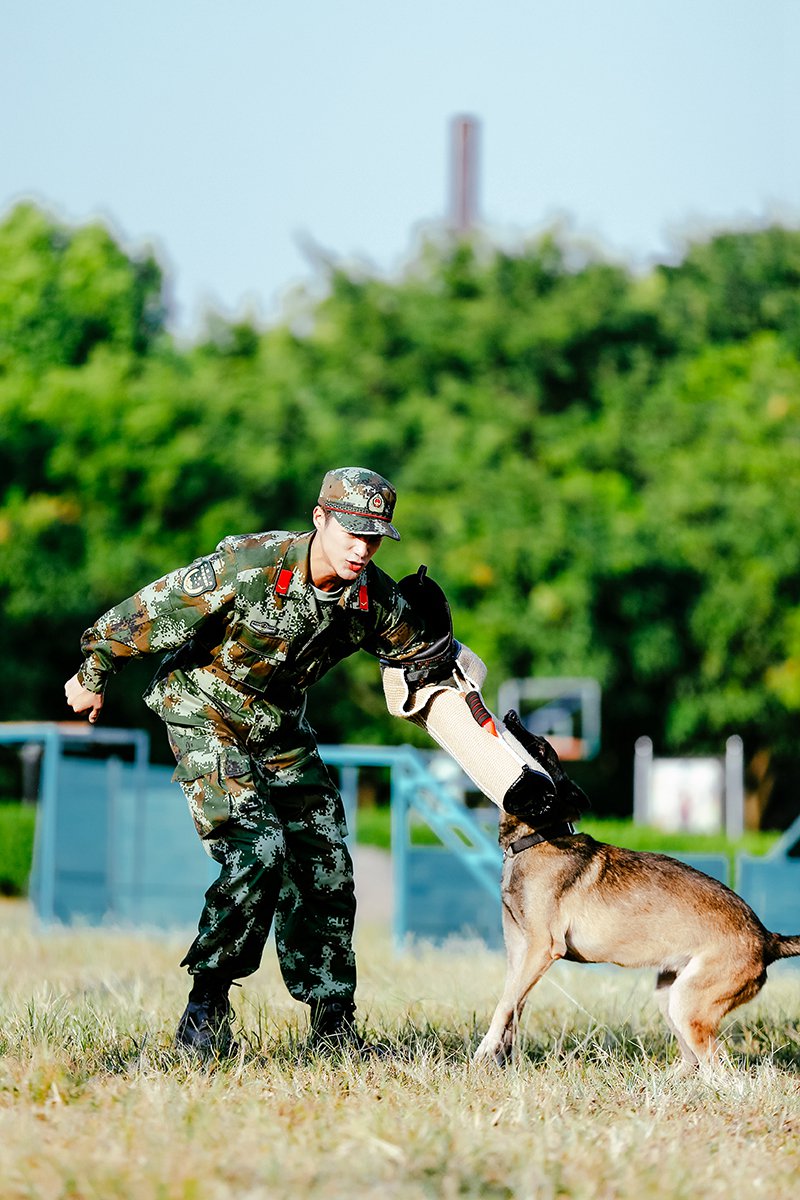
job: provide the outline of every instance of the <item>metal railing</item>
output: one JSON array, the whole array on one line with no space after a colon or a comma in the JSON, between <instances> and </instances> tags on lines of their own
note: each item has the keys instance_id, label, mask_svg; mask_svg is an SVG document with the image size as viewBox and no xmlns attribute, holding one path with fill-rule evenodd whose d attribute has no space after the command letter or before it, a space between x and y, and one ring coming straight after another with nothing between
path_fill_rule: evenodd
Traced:
<instances>
[{"instance_id":1,"label":"metal railing","mask_svg":"<svg viewBox=\"0 0 800 1200\"><path fill-rule=\"evenodd\" d=\"M410 746L378 747L359 745L322 745L319 750L326 764L340 768L340 786L347 809L354 810L359 775L362 768L388 768L390 772L392 849L395 893L393 931L396 943L401 946L408 934L408 868L412 842L412 818L416 815L426 823L444 847L456 857L479 886L495 901L499 893L499 878L502 854L496 840L466 806L430 771L424 754Z\"/></svg>"}]
</instances>

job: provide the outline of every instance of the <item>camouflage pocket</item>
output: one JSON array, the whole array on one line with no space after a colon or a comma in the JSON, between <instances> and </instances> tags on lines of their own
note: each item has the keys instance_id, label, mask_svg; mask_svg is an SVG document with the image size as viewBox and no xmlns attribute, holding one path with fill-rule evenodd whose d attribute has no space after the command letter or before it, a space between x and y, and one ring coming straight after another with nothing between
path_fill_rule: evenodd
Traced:
<instances>
[{"instance_id":1,"label":"camouflage pocket","mask_svg":"<svg viewBox=\"0 0 800 1200\"><path fill-rule=\"evenodd\" d=\"M222 826L235 814L253 806L257 801L248 757L234 748L227 748L219 753L209 750L192 750L181 756L171 777L181 785L196 827L201 837L206 838L216 836Z\"/></svg>"},{"instance_id":2,"label":"camouflage pocket","mask_svg":"<svg viewBox=\"0 0 800 1200\"><path fill-rule=\"evenodd\" d=\"M273 674L286 661L288 650L288 642L278 637L258 634L242 625L236 632L236 636L225 643L219 657L221 665L231 678L258 692L262 692L266 689Z\"/></svg>"}]
</instances>

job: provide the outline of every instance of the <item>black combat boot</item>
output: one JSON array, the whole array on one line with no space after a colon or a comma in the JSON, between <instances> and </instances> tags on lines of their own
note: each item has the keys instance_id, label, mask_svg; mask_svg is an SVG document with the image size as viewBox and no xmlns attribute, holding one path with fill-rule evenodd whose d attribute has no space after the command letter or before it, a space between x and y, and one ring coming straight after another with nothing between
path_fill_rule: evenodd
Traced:
<instances>
[{"instance_id":1,"label":"black combat boot","mask_svg":"<svg viewBox=\"0 0 800 1200\"><path fill-rule=\"evenodd\" d=\"M199 1057L227 1057L236 1053L236 1044L233 1040L230 1023L232 1013L228 997L231 981L208 973L195 975L186 1008L179 1022L175 1038L176 1049L189 1052Z\"/></svg>"},{"instance_id":2,"label":"black combat boot","mask_svg":"<svg viewBox=\"0 0 800 1200\"><path fill-rule=\"evenodd\" d=\"M355 1001L340 999L327 999L311 1001L311 1021L308 1048L314 1052L349 1051L362 1054L367 1048L366 1044L355 1026Z\"/></svg>"}]
</instances>

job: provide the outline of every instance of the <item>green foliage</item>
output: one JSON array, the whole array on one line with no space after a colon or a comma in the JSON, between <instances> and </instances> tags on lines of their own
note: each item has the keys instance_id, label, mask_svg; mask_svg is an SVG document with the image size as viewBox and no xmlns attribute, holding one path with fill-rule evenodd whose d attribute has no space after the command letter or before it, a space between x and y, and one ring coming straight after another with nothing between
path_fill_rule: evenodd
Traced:
<instances>
[{"instance_id":1,"label":"green foliage","mask_svg":"<svg viewBox=\"0 0 800 1200\"><path fill-rule=\"evenodd\" d=\"M797 232L776 226L747 234L728 233L689 247L682 262L674 267L661 267L660 273L667 285L663 301L663 324L681 345L696 351L709 342L727 342L746 339L763 330L779 331L794 351L800 351L800 239Z\"/></svg>"},{"instance_id":2,"label":"green foliage","mask_svg":"<svg viewBox=\"0 0 800 1200\"><path fill-rule=\"evenodd\" d=\"M20 204L0 226L0 374L21 360L27 368L37 372L57 364L76 366L87 362L94 348L102 343L144 354L162 327L161 272L151 256L131 261L102 226L92 225L73 231L53 222L31 204Z\"/></svg>"},{"instance_id":3,"label":"green foliage","mask_svg":"<svg viewBox=\"0 0 800 1200\"><path fill-rule=\"evenodd\" d=\"M36 808L18 803L8 803L0 802L0 896L17 896L26 894L32 863L34 834L36 815Z\"/></svg>"},{"instance_id":4,"label":"green foliage","mask_svg":"<svg viewBox=\"0 0 800 1200\"><path fill-rule=\"evenodd\" d=\"M68 230L31 205L22 205L0 222L0 661L4 685L0 718L62 718L61 680L75 669L78 633L101 611L156 576L211 549L227 532L307 527L318 481L332 462L373 464L397 483L402 543L381 550L381 563L397 577L425 562L450 597L457 631L490 665L487 699L509 675L591 675L604 689L604 751L587 781L600 811L628 812L633 742L647 732L661 752L720 752L729 733L741 733L750 759L770 760L776 785L771 820L794 815L800 682L800 232L779 228L727 234L688 247L681 262L637 277L550 234L512 254L481 241L430 240L397 280L331 268L325 293L270 330L213 318L197 345L180 349L163 331L161 277L152 258L132 258L99 226ZM375 666L362 656L342 666L311 695L311 718L324 741L418 740L422 735L387 718ZM135 694L148 669L117 684L111 701L118 722L140 724L146 716Z\"/></svg>"}]
</instances>

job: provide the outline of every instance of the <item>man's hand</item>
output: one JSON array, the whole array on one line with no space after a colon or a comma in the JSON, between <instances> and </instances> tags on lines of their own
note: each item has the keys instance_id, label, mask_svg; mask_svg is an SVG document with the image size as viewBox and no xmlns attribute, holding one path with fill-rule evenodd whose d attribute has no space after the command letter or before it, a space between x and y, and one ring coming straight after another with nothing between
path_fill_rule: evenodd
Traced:
<instances>
[{"instance_id":1,"label":"man's hand","mask_svg":"<svg viewBox=\"0 0 800 1200\"><path fill-rule=\"evenodd\" d=\"M97 722L103 703L103 695L86 689L79 681L76 674L66 682L64 689L68 705L78 714L89 710L88 717L89 722L93 724Z\"/></svg>"}]
</instances>

